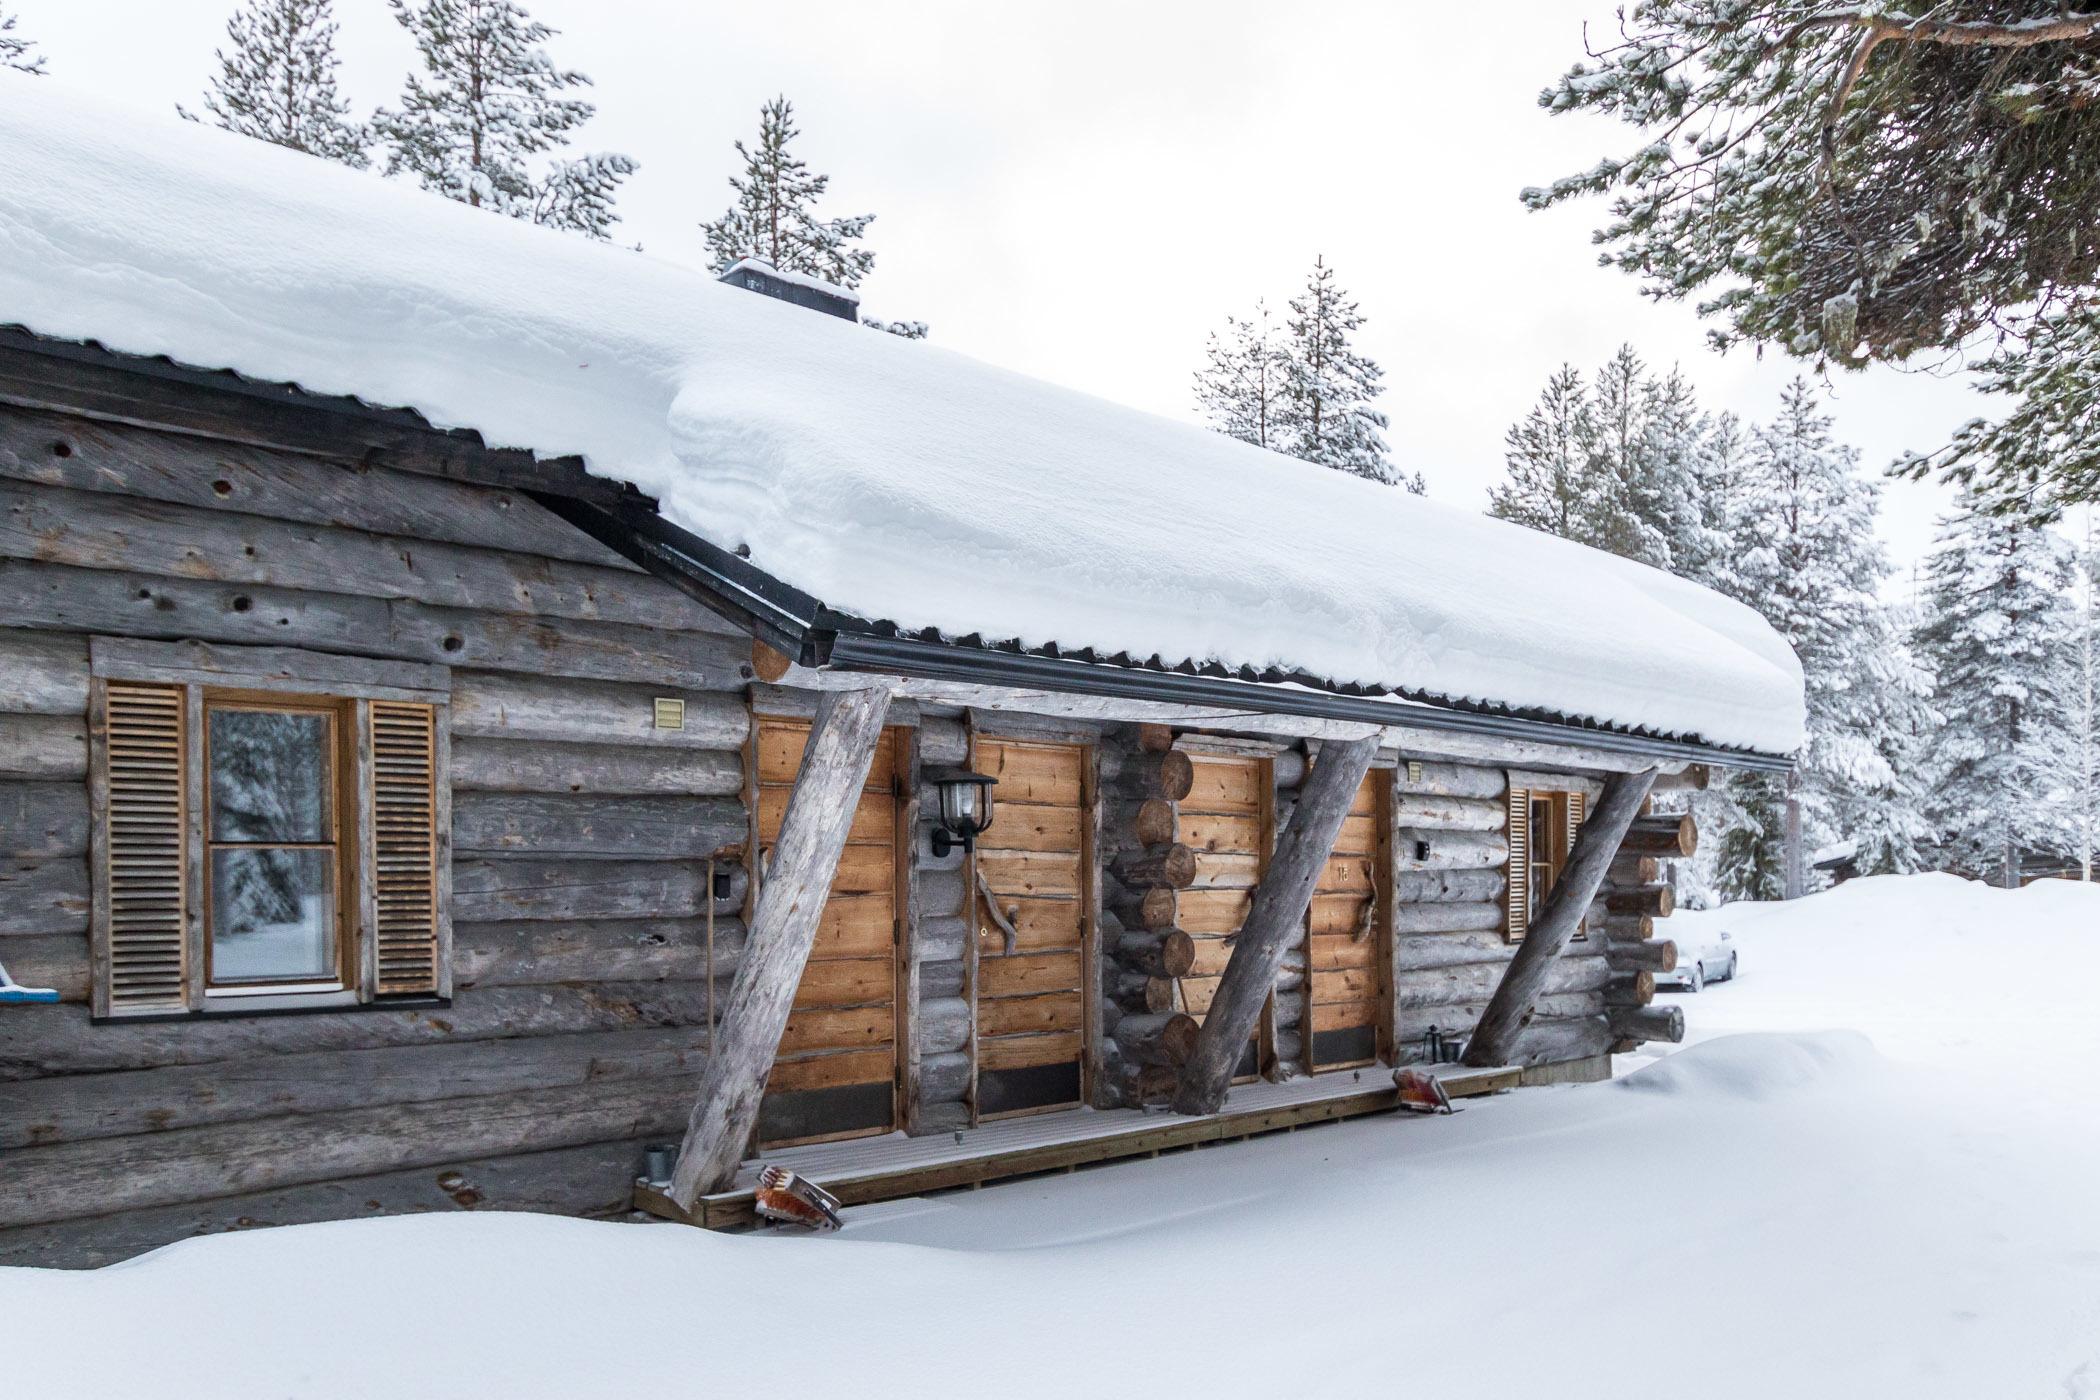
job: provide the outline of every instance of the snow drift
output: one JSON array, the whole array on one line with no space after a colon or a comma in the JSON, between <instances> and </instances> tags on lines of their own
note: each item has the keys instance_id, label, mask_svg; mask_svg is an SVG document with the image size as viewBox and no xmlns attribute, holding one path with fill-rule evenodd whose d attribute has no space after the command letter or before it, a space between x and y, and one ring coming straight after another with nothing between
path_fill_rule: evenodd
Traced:
<instances>
[{"instance_id":1,"label":"snow drift","mask_svg":"<svg viewBox=\"0 0 2100 1400\"><path fill-rule=\"evenodd\" d=\"M439 427L476 429L493 444L569 455L655 495L667 517L837 608L916 631L1266 669L1570 716L1776 754L1795 749L1804 724L1800 669L1787 645L1748 608L1653 569L851 324L763 298L654 257L534 227L206 126L112 109L45 81L0 81L0 325L417 411Z\"/></svg>"}]
</instances>

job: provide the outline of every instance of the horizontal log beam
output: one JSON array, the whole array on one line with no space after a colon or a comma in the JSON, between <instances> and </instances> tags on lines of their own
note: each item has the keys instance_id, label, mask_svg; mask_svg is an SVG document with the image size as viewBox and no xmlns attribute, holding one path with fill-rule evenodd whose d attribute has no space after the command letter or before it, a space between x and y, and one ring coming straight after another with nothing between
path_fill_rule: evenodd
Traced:
<instances>
[{"instance_id":1,"label":"horizontal log beam","mask_svg":"<svg viewBox=\"0 0 2100 1400\"><path fill-rule=\"evenodd\" d=\"M486 738L456 738L452 745L451 778L455 792L589 793L606 796L645 795L734 796L742 791L742 759L738 751L654 745L574 743Z\"/></svg>"}]
</instances>

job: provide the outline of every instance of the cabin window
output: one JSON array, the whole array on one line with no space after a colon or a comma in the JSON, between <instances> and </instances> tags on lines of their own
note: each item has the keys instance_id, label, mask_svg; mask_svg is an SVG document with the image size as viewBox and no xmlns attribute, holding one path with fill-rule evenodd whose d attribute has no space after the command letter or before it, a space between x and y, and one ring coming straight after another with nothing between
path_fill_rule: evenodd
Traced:
<instances>
[{"instance_id":1,"label":"cabin window","mask_svg":"<svg viewBox=\"0 0 2100 1400\"><path fill-rule=\"evenodd\" d=\"M1507 794L1507 833L1509 848L1506 936L1510 941L1520 941L1540 916L1564 869L1585 812L1586 796L1582 791L1521 786L1512 781ZM1579 926L1575 938L1585 937L1584 929Z\"/></svg>"},{"instance_id":2,"label":"cabin window","mask_svg":"<svg viewBox=\"0 0 2100 1400\"><path fill-rule=\"evenodd\" d=\"M449 798L444 781L447 709L441 670L316 655L311 678L300 675L299 654L275 649L261 665L240 649L96 640L90 703L94 829L93 1005L97 1016L158 1015L360 1003L449 994L446 900Z\"/></svg>"}]
</instances>

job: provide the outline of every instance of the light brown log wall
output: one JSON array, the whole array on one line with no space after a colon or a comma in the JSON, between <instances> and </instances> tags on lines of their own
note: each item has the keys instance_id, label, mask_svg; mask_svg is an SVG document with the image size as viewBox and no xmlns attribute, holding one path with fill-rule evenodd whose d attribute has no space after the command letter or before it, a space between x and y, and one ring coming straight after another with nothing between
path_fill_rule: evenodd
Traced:
<instances>
[{"instance_id":1,"label":"light brown log wall","mask_svg":"<svg viewBox=\"0 0 2100 1400\"><path fill-rule=\"evenodd\" d=\"M0 407L0 959L21 982L58 987L63 1005L0 1009L0 1264L95 1264L197 1232L390 1211L516 1208L599 1215L625 1210L643 1139L675 1133L742 939L747 642L691 600L641 573L520 494L427 476ZM94 634L267 646L436 663L453 668L454 1000L450 1006L97 1026L87 1019L87 638ZM684 729L655 729L653 699L685 699ZM727 878L722 898L709 889L709 857Z\"/></svg>"}]
</instances>

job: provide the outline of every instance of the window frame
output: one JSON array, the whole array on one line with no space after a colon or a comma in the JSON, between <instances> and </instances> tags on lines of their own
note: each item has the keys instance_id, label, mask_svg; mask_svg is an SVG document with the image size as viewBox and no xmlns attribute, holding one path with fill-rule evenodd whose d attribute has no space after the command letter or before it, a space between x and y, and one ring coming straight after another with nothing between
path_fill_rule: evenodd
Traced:
<instances>
[{"instance_id":1,"label":"window frame","mask_svg":"<svg viewBox=\"0 0 2100 1400\"><path fill-rule=\"evenodd\" d=\"M1522 833L1512 829L1519 816L1517 804L1506 801L1504 833L1511 852L1509 867L1511 896L1521 883L1524 907L1521 922L1505 898L1504 941L1516 945L1528 937L1553 889L1565 871L1581 823L1587 820L1591 791L1579 778L1511 769L1505 775L1507 796L1522 792ZM1543 847L1536 817L1539 805L1547 806L1550 830L1543 834L1550 838ZM1571 941L1585 941L1589 934L1587 913L1571 937ZM1516 879L1516 851L1520 845L1524 853L1521 882ZM1538 877L1542 870L1548 877L1542 882Z\"/></svg>"},{"instance_id":2,"label":"window frame","mask_svg":"<svg viewBox=\"0 0 2100 1400\"><path fill-rule=\"evenodd\" d=\"M449 773L451 672L447 667L282 648L237 647L191 641L169 643L97 636L89 638L90 789L96 812L89 875L95 903L91 1013L95 1020L174 1019L264 1012L395 1007L449 1002L451 994L451 788ZM330 775L337 977L333 980L212 982L212 946L209 715L221 707L327 713L331 716ZM182 695L183 733L181 858L185 873L181 926L182 1004L115 1008L108 944L111 869L104 831L110 768L106 723L108 686L113 682L171 687ZM431 707L431 818L435 984L432 990L383 994L378 991L378 919L373 878L373 702L398 702Z\"/></svg>"}]
</instances>

